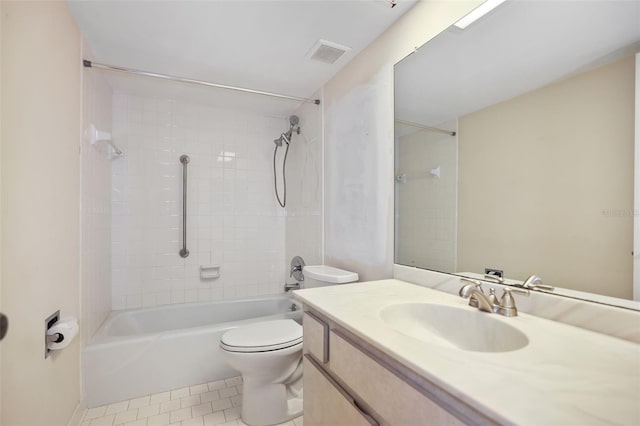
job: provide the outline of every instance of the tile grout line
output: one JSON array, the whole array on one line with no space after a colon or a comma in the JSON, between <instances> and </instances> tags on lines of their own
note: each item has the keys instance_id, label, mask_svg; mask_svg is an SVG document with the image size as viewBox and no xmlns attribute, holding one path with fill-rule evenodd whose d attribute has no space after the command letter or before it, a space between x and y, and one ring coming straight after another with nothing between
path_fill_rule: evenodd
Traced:
<instances>
[{"instance_id":1,"label":"tile grout line","mask_svg":"<svg viewBox=\"0 0 640 426\"><path fill-rule=\"evenodd\" d=\"M240 375L232 378L193 385L113 403L85 410L80 426L244 426L241 417L242 381ZM285 426L303 426L302 416L281 424Z\"/></svg>"}]
</instances>

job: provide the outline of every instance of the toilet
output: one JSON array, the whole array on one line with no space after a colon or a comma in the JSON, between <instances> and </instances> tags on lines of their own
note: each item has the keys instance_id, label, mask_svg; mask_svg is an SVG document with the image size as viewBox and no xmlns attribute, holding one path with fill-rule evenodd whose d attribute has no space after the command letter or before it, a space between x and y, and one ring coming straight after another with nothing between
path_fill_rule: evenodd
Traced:
<instances>
[{"instance_id":1,"label":"toilet","mask_svg":"<svg viewBox=\"0 0 640 426\"><path fill-rule=\"evenodd\" d=\"M242 421L252 426L265 426L279 424L302 415L303 404L302 373L302 359L303 337L302 326L293 319L281 319L254 323L229 330L220 338L220 347L224 358L231 367L241 373L243 380L242 409ZM307 288L358 281L358 274L323 265L303 267L304 278L303 287Z\"/></svg>"},{"instance_id":2,"label":"toilet","mask_svg":"<svg viewBox=\"0 0 640 426\"><path fill-rule=\"evenodd\" d=\"M236 328L226 332L221 338L220 345L224 357L229 366L240 372L243 379L242 418L245 423L252 426L272 425L285 422L302 414L302 349L303 343L302 326L290 318L256 323Z\"/></svg>"},{"instance_id":3,"label":"toilet","mask_svg":"<svg viewBox=\"0 0 640 426\"><path fill-rule=\"evenodd\" d=\"M359 277L357 273L347 271L337 268L325 265L307 265L302 268L304 279L304 288L309 288L320 287L338 284L352 283L358 281Z\"/></svg>"}]
</instances>

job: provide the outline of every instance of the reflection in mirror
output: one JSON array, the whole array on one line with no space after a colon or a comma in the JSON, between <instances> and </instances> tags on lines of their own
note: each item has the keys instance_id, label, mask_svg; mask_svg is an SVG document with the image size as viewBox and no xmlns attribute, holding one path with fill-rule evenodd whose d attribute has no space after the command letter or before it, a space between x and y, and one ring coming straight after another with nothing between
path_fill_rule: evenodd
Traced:
<instances>
[{"instance_id":1,"label":"reflection in mirror","mask_svg":"<svg viewBox=\"0 0 640 426\"><path fill-rule=\"evenodd\" d=\"M560 287L556 292L586 298L588 293L633 300L634 194L634 162L636 86L640 87L640 72L636 69L640 50L640 1L508 1L464 30L452 26L395 66L396 263L444 272L483 277L486 269L502 270L508 282L522 281L534 273L544 278L544 283ZM630 305L604 297L598 300L623 305Z\"/></svg>"}]
</instances>

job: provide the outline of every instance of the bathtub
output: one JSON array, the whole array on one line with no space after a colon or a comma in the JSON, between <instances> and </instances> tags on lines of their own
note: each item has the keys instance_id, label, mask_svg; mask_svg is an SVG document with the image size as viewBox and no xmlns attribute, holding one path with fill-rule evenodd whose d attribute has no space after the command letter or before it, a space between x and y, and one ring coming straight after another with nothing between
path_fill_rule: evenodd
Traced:
<instances>
[{"instance_id":1,"label":"bathtub","mask_svg":"<svg viewBox=\"0 0 640 426\"><path fill-rule=\"evenodd\" d=\"M112 312L85 349L84 354L86 403L89 408L106 404L192 385L214 381L239 375L223 361L219 346L219 339L225 331L251 322L283 318L291 318L301 321L301 306L288 297L281 296L203 303L178 304L151 308ZM296 304L297 310L292 312L292 304Z\"/></svg>"}]
</instances>

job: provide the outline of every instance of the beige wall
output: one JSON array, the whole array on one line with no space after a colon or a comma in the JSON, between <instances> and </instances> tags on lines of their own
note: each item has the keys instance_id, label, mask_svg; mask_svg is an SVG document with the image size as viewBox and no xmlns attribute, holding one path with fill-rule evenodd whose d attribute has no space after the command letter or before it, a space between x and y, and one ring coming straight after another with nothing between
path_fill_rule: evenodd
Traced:
<instances>
[{"instance_id":1,"label":"beige wall","mask_svg":"<svg viewBox=\"0 0 640 426\"><path fill-rule=\"evenodd\" d=\"M459 122L459 171L458 271L483 272L485 267L504 269L507 278L523 279L533 273L541 275L548 284L629 299L632 289L634 134L634 95L635 67L633 57L557 83L462 117Z\"/></svg>"},{"instance_id":2,"label":"beige wall","mask_svg":"<svg viewBox=\"0 0 640 426\"><path fill-rule=\"evenodd\" d=\"M393 65L416 48L435 36L482 1L420 1L391 27L356 57L324 87L325 180L325 263L359 272L361 280L373 280L392 276L394 231L394 198L393 194L394 152Z\"/></svg>"},{"instance_id":3,"label":"beige wall","mask_svg":"<svg viewBox=\"0 0 640 426\"><path fill-rule=\"evenodd\" d=\"M2 309L9 315L11 323L10 335L2 342L2 425L63 425L68 422L80 399L80 348L78 338L66 349L44 360L44 319L59 308L63 316L79 316L79 151L81 82L80 73L80 34L64 2L2 2L2 180Z\"/></svg>"}]
</instances>

